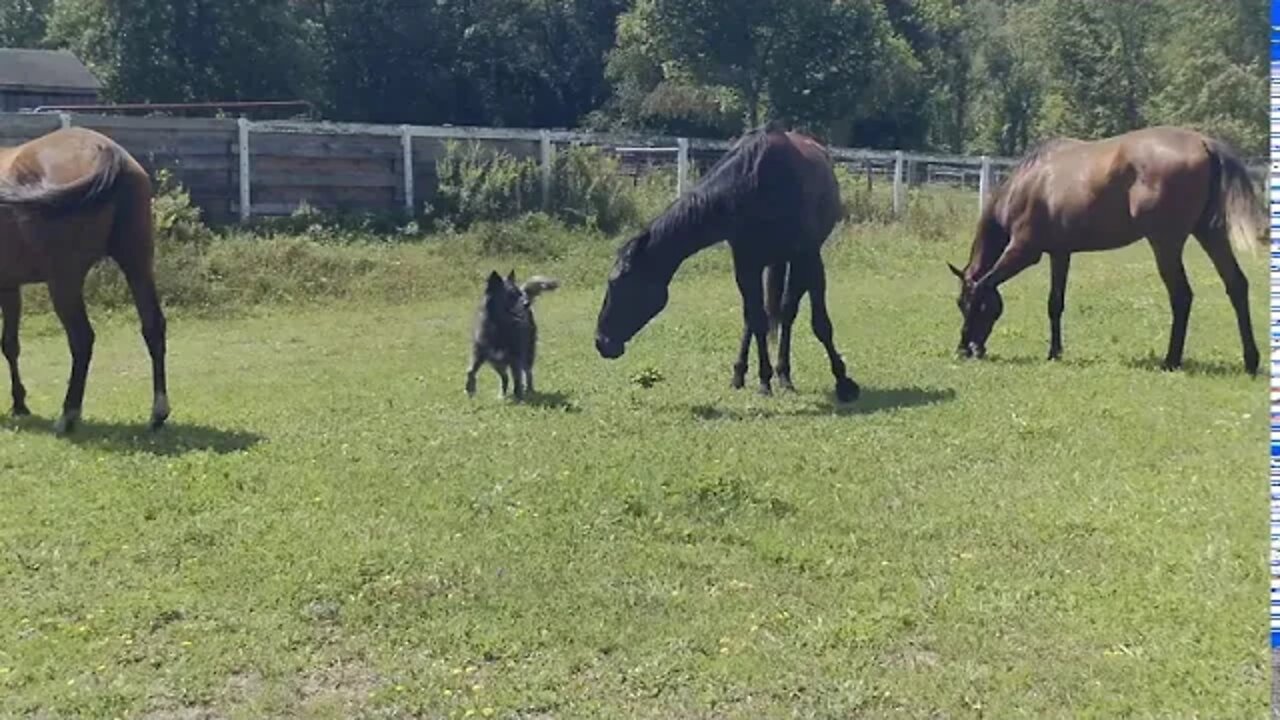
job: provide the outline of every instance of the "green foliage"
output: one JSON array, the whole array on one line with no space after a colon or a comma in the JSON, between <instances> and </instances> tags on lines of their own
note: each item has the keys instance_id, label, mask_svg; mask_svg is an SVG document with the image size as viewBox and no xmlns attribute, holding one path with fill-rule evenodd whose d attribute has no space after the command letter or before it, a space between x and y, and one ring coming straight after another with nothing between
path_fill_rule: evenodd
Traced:
<instances>
[{"instance_id":1,"label":"green foliage","mask_svg":"<svg viewBox=\"0 0 1280 720\"><path fill-rule=\"evenodd\" d=\"M436 200L430 209L430 216L449 227L465 228L479 221L507 220L540 209L569 224L597 228L610 234L637 220L637 208L626 182L620 175L617 160L592 147L562 147L556 154L552 170L549 206L542 205L541 172L536 161L487 148L479 143L448 142L437 164L438 187Z\"/></svg>"},{"instance_id":2,"label":"green foliage","mask_svg":"<svg viewBox=\"0 0 1280 720\"><path fill-rule=\"evenodd\" d=\"M205 245L213 238L213 234L203 221L200 208L193 203L188 192L168 169L161 169L156 174L154 195L152 202L153 229L157 244L177 244Z\"/></svg>"},{"instance_id":3,"label":"green foliage","mask_svg":"<svg viewBox=\"0 0 1280 720\"><path fill-rule=\"evenodd\" d=\"M308 97L332 120L626 129L696 136L730 136L767 119L783 119L834 144L1016 155L1037 140L1061 134L1091 139L1154 123L1187 125L1224 138L1251 156L1266 154L1267 27L1267 0L766 0L469 0L465 2L405 2L401 0L55 0L13 0L0 4L0 43L74 49L106 82L108 98L137 101Z\"/></svg>"},{"instance_id":4,"label":"green foliage","mask_svg":"<svg viewBox=\"0 0 1280 720\"><path fill-rule=\"evenodd\" d=\"M0 48L37 48L44 45L47 32L48 15L53 0L6 0L0 3Z\"/></svg>"},{"instance_id":5,"label":"green foliage","mask_svg":"<svg viewBox=\"0 0 1280 720\"><path fill-rule=\"evenodd\" d=\"M476 221L509 219L540 207L540 181L537 163L534 159L516 157L504 151L490 149L477 142L447 141L444 154L436 162L437 192L429 214L454 226L465 228Z\"/></svg>"},{"instance_id":6,"label":"green foliage","mask_svg":"<svg viewBox=\"0 0 1280 720\"><path fill-rule=\"evenodd\" d=\"M133 102L187 102L240 99L273 99L295 96L303 91L309 52L303 45L290 0L163 0L57 0L49 20L51 43L71 49L97 72L110 99Z\"/></svg>"}]
</instances>

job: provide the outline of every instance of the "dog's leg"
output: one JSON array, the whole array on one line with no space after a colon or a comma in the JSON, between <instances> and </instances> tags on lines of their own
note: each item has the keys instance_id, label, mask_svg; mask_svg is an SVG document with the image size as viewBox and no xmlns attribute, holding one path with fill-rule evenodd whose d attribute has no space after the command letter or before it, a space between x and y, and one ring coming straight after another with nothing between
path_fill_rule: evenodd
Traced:
<instances>
[{"instance_id":1,"label":"dog's leg","mask_svg":"<svg viewBox=\"0 0 1280 720\"><path fill-rule=\"evenodd\" d=\"M506 365L494 364L493 367L499 376L501 381L500 398L505 398L508 392L509 380Z\"/></svg>"},{"instance_id":2,"label":"dog's leg","mask_svg":"<svg viewBox=\"0 0 1280 720\"><path fill-rule=\"evenodd\" d=\"M522 400L525 395L525 368L518 362L512 364L513 393L515 400Z\"/></svg>"},{"instance_id":3,"label":"dog's leg","mask_svg":"<svg viewBox=\"0 0 1280 720\"><path fill-rule=\"evenodd\" d=\"M483 362L479 354L473 351L473 356L468 370L466 375L465 390L468 397L473 397L476 390L476 374Z\"/></svg>"}]
</instances>

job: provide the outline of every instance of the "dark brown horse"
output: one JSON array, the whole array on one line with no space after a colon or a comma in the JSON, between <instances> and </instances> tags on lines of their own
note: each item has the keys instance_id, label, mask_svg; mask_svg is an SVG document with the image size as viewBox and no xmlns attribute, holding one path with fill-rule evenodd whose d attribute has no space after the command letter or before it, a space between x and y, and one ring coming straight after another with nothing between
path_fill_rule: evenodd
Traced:
<instances>
[{"instance_id":1,"label":"dark brown horse","mask_svg":"<svg viewBox=\"0 0 1280 720\"><path fill-rule=\"evenodd\" d=\"M774 372L769 359L768 338L771 329L780 324L777 377L783 389L792 389L790 358L791 332L801 298L809 293L813 332L826 351L836 383L836 394L841 403L855 400L859 392L834 344L832 326L826 306L824 265L819 251L841 214L839 190L828 152L811 138L772 125L743 135L691 190L622 247L610 277L597 325L596 348L603 358L618 358L625 352L625 344L667 305L669 284L684 259L726 238L732 251L736 281L743 301L744 329L732 378L732 387L743 387L752 337L755 341L759 362L759 391L769 395Z\"/></svg>"},{"instance_id":2,"label":"dark brown horse","mask_svg":"<svg viewBox=\"0 0 1280 720\"><path fill-rule=\"evenodd\" d=\"M1243 162L1221 142L1189 130L1170 127L1152 127L1089 143L1068 138L1050 141L1029 152L983 209L965 270L949 266L962 283L958 303L964 319L958 351L964 356L983 356L988 338L1004 307L998 286L1048 254L1051 264L1049 360L1059 359L1062 351L1061 322L1071 253L1115 249L1148 239L1172 309L1172 329L1163 368L1180 368L1192 295L1181 256L1188 235L1194 235L1222 278L1236 315L1246 371L1256 375L1260 357L1249 318L1247 282L1231 248L1252 252L1254 245L1265 244L1263 212Z\"/></svg>"},{"instance_id":3,"label":"dark brown horse","mask_svg":"<svg viewBox=\"0 0 1280 720\"><path fill-rule=\"evenodd\" d=\"M165 373L165 323L154 280L150 180L144 169L119 144L92 130L76 128L59 130L16 147L0 148L0 310L3 314L2 349L10 370L14 415L29 415L18 367L21 285L46 282L54 308L67 334L73 363L62 413L55 426L60 434L71 430L79 418L94 339L83 296L83 284L90 269L104 257L110 257L120 266L133 294L152 364L154 393L151 427L158 430L169 415Z\"/></svg>"}]
</instances>

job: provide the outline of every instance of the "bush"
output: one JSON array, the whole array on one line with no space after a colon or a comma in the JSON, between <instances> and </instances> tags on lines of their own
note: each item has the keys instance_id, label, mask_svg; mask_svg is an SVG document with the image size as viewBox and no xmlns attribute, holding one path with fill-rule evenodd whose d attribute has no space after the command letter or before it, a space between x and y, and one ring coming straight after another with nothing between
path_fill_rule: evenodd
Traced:
<instances>
[{"instance_id":1,"label":"bush","mask_svg":"<svg viewBox=\"0 0 1280 720\"><path fill-rule=\"evenodd\" d=\"M502 222L539 209L570 225L594 228L611 234L636 221L637 206L627 182L620 176L618 161L594 147L563 147L556 155L552 170L552 188L548 207L542 207L540 169L534 160L487 149L475 142L465 143L447 142L443 158L437 161L438 188L435 203L429 211L432 219L446 228L465 229L478 222Z\"/></svg>"},{"instance_id":2,"label":"bush","mask_svg":"<svg viewBox=\"0 0 1280 720\"><path fill-rule=\"evenodd\" d=\"M206 245L213 237L213 232L204 224L200 208L193 204L189 194L168 169L160 169L156 175L152 204L153 226L157 245L172 243L188 245Z\"/></svg>"},{"instance_id":3,"label":"bush","mask_svg":"<svg viewBox=\"0 0 1280 720\"><path fill-rule=\"evenodd\" d=\"M455 227L465 228L476 222L506 220L537 208L540 203L538 169L535 161L513 157L506 152L488 150L477 142L461 143L449 140L445 145L445 153L436 163L438 186L435 202L430 211L432 218Z\"/></svg>"}]
</instances>

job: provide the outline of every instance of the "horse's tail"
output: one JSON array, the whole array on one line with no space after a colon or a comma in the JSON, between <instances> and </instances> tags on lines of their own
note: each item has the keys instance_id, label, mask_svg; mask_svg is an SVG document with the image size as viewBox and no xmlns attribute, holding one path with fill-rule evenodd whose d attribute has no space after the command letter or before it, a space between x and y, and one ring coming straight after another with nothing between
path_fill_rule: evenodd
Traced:
<instances>
[{"instance_id":1,"label":"horse's tail","mask_svg":"<svg viewBox=\"0 0 1280 720\"><path fill-rule=\"evenodd\" d=\"M1210 188L1210 198L1202 221L1208 228L1225 230L1233 247L1238 251L1253 254L1257 246L1267 244L1263 211L1260 205L1251 179L1243 162L1226 144L1216 139L1206 138L1203 143L1214 162Z\"/></svg>"},{"instance_id":2,"label":"horse's tail","mask_svg":"<svg viewBox=\"0 0 1280 720\"><path fill-rule=\"evenodd\" d=\"M0 204L34 207L57 213L70 211L86 207L109 197L127 161L126 156L119 147L112 144L105 144L98 147L98 156L92 171L69 183L54 184L42 179L39 183L21 184L0 178Z\"/></svg>"},{"instance_id":3,"label":"horse's tail","mask_svg":"<svg viewBox=\"0 0 1280 720\"><path fill-rule=\"evenodd\" d=\"M785 261L766 266L764 277L764 302L766 314L768 321L768 332L770 337L776 334L777 329L781 321L781 309L786 280L788 265Z\"/></svg>"},{"instance_id":4,"label":"horse's tail","mask_svg":"<svg viewBox=\"0 0 1280 720\"><path fill-rule=\"evenodd\" d=\"M526 294L531 301L544 292L548 292L557 289L560 284L558 280L543 276L533 276L524 282L521 286L522 292Z\"/></svg>"}]
</instances>

